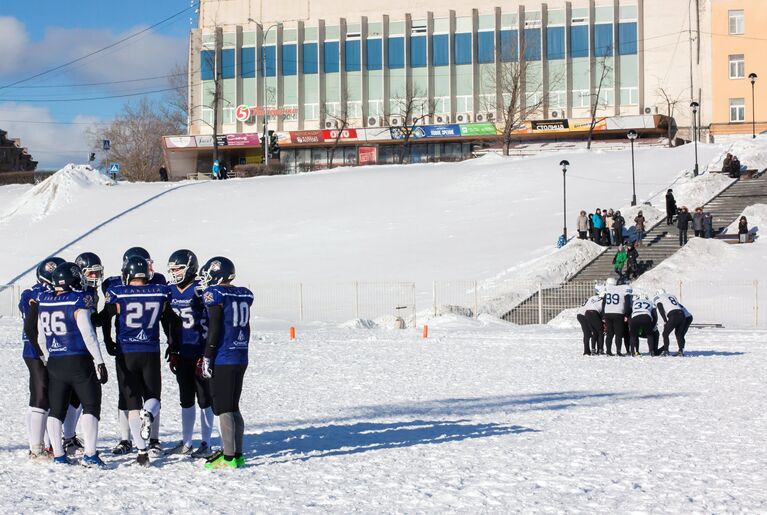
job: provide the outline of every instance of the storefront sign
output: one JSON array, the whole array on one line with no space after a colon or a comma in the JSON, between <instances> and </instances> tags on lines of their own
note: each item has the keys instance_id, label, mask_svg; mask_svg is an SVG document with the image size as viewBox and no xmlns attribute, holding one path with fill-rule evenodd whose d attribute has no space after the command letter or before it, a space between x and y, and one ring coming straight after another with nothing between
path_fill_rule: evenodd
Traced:
<instances>
[{"instance_id":1,"label":"storefront sign","mask_svg":"<svg viewBox=\"0 0 767 515\"><path fill-rule=\"evenodd\" d=\"M457 137L461 136L461 128L457 125L454 124L450 125L428 125L424 127L425 137L430 138L442 138Z\"/></svg>"},{"instance_id":2,"label":"storefront sign","mask_svg":"<svg viewBox=\"0 0 767 515\"><path fill-rule=\"evenodd\" d=\"M290 138L293 144L309 144L322 143L324 142L323 131L316 130L318 131L298 131L290 133Z\"/></svg>"},{"instance_id":3,"label":"storefront sign","mask_svg":"<svg viewBox=\"0 0 767 515\"><path fill-rule=\"evenodd\" d=\"M345 129L340 129L326 130L322 132L323 140L333 142L337 140L358 140L357 130L353 128L347 128Z\"/></svg>"},{"instance_id":4,"label":"storefront sign","mask_svg":"<svg viewBox=\"0 0 767 515\"><path fill-rule=\"evenodd\" d=\"M562 119L560 120L535 120L530 122L532 131L542 131L553 132L569 131L569 124L567 119Z\"/></svg>"},{"instance_id":5,"label":"storefront sign","mask_svg":"<svg viewBox=\"0 0 767 515\"><path fill-rule=\"evenodd\" d=\"M205 135L201 136L196 136L195 139L198 147L204 147L202 148L210 147L214 147L213 136L211 135Z\"/></svg>"},{"instance_id":6,"label":"storefront sign","mask_svg":"<svg viewBox=\"0 0 767 515\"><path fill-rule=\"evenodd\" d=\"M377 147L359 147L358 152L358 164L361 165L376 164L377 160Z\"/></svg>"},{"instance_id":7,"label":"storefront sign","mask_svg":"<svg viewBox=\"0 0 767 515\"><path fill-rule=\"evenodd\" d=\"M247 133L245 134L230 134L225 137L226 141L226 145L231 146L261 146L260 135L256 133Z\"/></svg>"},{"instance_id":8,"label":"storefront sign","mask_svg":"<svg viewBox=\"0 0 767 515\"><path fill-rule=\"evenodd\" d=\"M167 148L193 148L197 146L196 142L195 137L191 136L170 136L164 138L165 143Z\"/></svg>"},{"instance_id":9,"label":"storefront sign","mask_svg":"<svg viewBox=\"0 0 767 515\"><path fill-rule=\"evenodd\" d=\"M473 124L464 124L460 125L460 135L465 137L486 136L495 136L498 132L494 123L475 123Z\"/></svg>"}]
</instances>

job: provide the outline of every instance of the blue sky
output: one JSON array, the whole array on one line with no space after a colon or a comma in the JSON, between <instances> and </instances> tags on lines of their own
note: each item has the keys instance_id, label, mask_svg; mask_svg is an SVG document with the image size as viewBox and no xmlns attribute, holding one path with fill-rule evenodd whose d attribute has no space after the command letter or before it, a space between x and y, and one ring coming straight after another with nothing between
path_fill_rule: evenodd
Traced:
<instances>
[{"instance_id":1,"label":"blue sky","mask_svg":"<svg viewBox=\"0 0 767 515\"><path fill-rule=\"evenodd\" d=\"M82 162L87 155L89 145L83 132L90 124L107 121L120 111L125 102L136 101L147 92L167 88L167 76L177 64L185 63L187 40L194 12L190 10L136 38L64 69L9 88L2 87L99 49L158 22L190 6L190 0L153 0L110 1L78 0L74 2L61 2L57 0L0 0L0 46L3 50L3 58L0 62L0 128L9 132L10 137L19 137L43 169L56 168L71 161ZM137 97L72 102L67 99L111 96L137 93ZM101 84L116 81L133 81L114 84ZM156 93L151 98L162 98L162 93Z\"/></svg>"}]
</instances>

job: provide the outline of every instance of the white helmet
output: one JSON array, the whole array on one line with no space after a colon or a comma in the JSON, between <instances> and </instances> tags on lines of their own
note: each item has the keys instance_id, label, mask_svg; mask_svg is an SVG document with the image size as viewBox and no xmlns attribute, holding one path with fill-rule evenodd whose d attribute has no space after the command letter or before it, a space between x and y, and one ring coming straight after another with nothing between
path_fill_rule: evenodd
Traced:
<instances>
[{"instance_id":1,"label":"white helmet","mask_svg":"<svg viewBox=\"0 0 767 515\"><path fill-rule=\"evenodd\" d=\"M606 279L605 284L608 286L613 286L617 285L617 282L615 278L611 277Z\"/></svg>"},{"instance_id":2,"label":"white helmet","mask_svg":"<svg viewBox=\"0 0 767 515\"><path fill-rule=\"evenodd\" d=\"M666 295L666 290L662 288L660 288L656 293L656 297L663 296L661 295Z\"/></svg>"}]
</instances>

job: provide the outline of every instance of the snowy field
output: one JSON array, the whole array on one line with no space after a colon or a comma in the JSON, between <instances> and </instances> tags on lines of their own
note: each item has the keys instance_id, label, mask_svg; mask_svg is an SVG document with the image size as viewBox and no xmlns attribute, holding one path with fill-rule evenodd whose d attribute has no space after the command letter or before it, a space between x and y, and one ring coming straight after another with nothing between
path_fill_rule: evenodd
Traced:
<instances>
[{"instance_id":1,"label":"snowy field","mask_svg":"<svg viewBox=\"0 0 767 515\"><path fill-rule=\"evenodd\" d=\"M250 468L224 473L208 473L199 462L161 457L149 471L127 464L127 458L104 457L112 470L97 471L74 466L64 469L27 461L22 411L26 400L26 370L20 359L7 359L0 383L4 416L0 420L0 512L228 512L341 512L433 512L705 513L766 512L767 400L764 366L767 355L764 332L691 331L686 358L590 358L580 356L580 333L549 328L518 328L489 319L474 321L445 317L432 325L432 337L424 342L415 331L353 330L327 326L299 332L299 342L290 344L284 332L261 331L252 351L243 404L246 426L245 445ZM177 387L165 369L162 439L166 444L180 437ZM101 452L116 441L114 407L116 388L113 374L105 390ZM4 355L17 357L19 325L0 320L0 348Z\"/></svg>"}]
</instances>

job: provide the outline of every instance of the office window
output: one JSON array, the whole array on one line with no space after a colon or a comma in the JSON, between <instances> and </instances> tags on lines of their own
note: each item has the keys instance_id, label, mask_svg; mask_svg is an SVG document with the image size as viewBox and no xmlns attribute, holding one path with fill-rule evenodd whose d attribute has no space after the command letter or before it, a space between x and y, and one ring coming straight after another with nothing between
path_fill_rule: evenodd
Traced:
<instances>
[{"instance_id":1,"label":"office window","mask_svg":"<svg viewBox=\"0 0 767 515\"><path fill-rule=\"evenodd\" d=\"M276 75L277 62L276 61L276 46L262 46L263 61L263 67L261 71L262 76L269 77L275 77Z\"/></svg>"},{"instance_id":2,"label":"office window","mask_svg":"<svg viewBox=\"0 0 767 515\"><path fill-rule=\"evenodd\" d=\"M255 47L243 47L241 50L241 63L240 76L244 78L254 78L256 75L256 62Z\"/></svg>"},{"instance_id":3,"label":"office window","mask_svg":"<svg viewBox=\"0 0 767 515\"><path fill-rule=\"evenodd\" d=\"M730 99L730 122L732 123L745 122L745 100L742 98L737 98L733 99Z\"/></svg>"},{"instance_id":4,"label":"office window","mask_svg":"<svg viewBox=\"0 0 767 515\"><path fill-rule=\"evenodd\" d=\"M388 64L390 69L400 69L404 68L404 37L391 37L387 39Z\"/></svg>"},{"instance_id":5,"label":"office window","mask_svg":"<svg viewBox=\"0 0 767 515\"><path fill-rule=\"evenodd\" d=\"M366 55L367 61L366 66L369 71L382 70L383 66L382 47L382 39L368 39L366 43Z\"/></svg>"},{"instance_id":6,"label":"office window","mask_svg":"<svg viewBox=\"0 0 767 515\"><path fill-rule=\"evenodd\" d=\"M294 44L282 45L282 54L281 58L282 62L282 74L285 76L294 76L297 72L297 46Z\"/></svg>"},{"instance_id":7,"label":"office window","mask_svg":"<svg viewBox=\"0 0 767 515\"><path fill-rule=\"evenodd\" d=\"M323 43L324 73L336 73L340 71L339 60L339 42L335 41Z\"/></svg>"},{"instance_id":8,"label":"office window","mask_svg":"<svg viewBox=\"0 0 767 515\"><path fill-rule=\"evenodd\" d=\"M455 33L454 46L455 64L459 65L472 64L472 35L469 33Z\"/></svg>"},{"instance_id":9,"label":"office window","mask_svg":"<svg viewBox=\"0 0 767 515\"><path fill-rule=\"evenodd\" d=\"M355 72L361 70L361 44L359 40L347 40L345 43L345 70L348 72Z\"/></svg>"},{"instance_id":10,"label":"office window","mask_svg":"<svg viewBox=\"0 0 767 515\"><path fill-rule=\"evenodd\" d=\"M572 58L589 57L589 52L588 25L575 25L570 28L571 45L570 43L570 55Z\"/></svg>"},{"instance_id":11,"label":"office window","mask_svg":"<svg viewBox=\"0 0 767 515\"><path fill-rule=\"evenodd\" d=\"M318 43L305 43L303 46L303 74L318 74Z\"/></svg>"},{"instance_id":12,"label":"office window","mask_svg":"<svg viewBox=\"0 0 767 515\"><path fill-rule=\"evenodd\" d=\"M736 55L729 55L729 79L741 79L745 77L745 71L744 54L740 54Z\"/></svg>"},{"instance_id":13,"label":"office window","mask_svg":"<svg viewBox=\"0 0 767 515\"><path fill-rule=\"evenodd\" d=\"M620 55L633 55L637 54L637 23L635 22L619 23L619 41L618 43Z\"/></svg>"},{"instance_id":14,"label":"office window","mask_svg":"<svg viewBox=\"0 0 767 515\"><path fill-rule=\"evenodd\" d=\"M564 59L565 55L565 46L564 27L549 27L547 30L547 60L555 60Z\"/></svg>"},{"instance_id":15,"label":"office window","mask_svg":"<svg viewBox=\"0 0 767 515\"><path fill-rule=\"evenodd\" d=\"M613 24L598 24L594 26L594 53L596 57L605 57L613 55Z\"/></svg>"},{"instance_id":16,"label":"office window","mask_svg":"<svg viewBox=\"0 0 767 515\"><path fill-rule=\"evenodd\" d=\"M743 34L745 33L744 20L744 10L729 10L728 13L728 20L729 34L736 35Z\"/></svg>"},{"instance_id":17,"label":"office window","mask_svg":"<svg viewBox=\"0 0 767 515\"><path fill-rule=\"evenodd\" d=\"M495 31L484 31L477 34L478 40L478 63L495 63Z\"/></svg>"},{"instance_id":18,"label":"office window","mask_svg":"<svg viewBox=\"0 0 767 515\"><path fill-rule=\"evenodd\" d=\"M433 66L449 66L449 35L445 34L432 35L432 38Z\"/></svg>"},{"instance_id":19,"label":"office window","mask_svg":"<svg viewBox=\"0 0 767 515\"><path fill-rule=\"evenodd\" d=\"M529 61L541 61L541 29L538 28L524 29L524 60Z\"/></svg>"},{"instance_id":20,"label":"office window","mask_svg":"<svg viewBox=\"0 0 767 515\"><path fill-rule=\"evenodd\" d=\"M225 49L221 51L221 75L223 79L231 79L235 77L235 50L230 48L231 49Z\"/></svg>"},{"instance_id":21,"label":"office window","mask_svg":"<svg viewBox=\"0 0 767 515\"><path fill-rule=\"evenodd\" d=\"M519 54L518 30L502 30L500 35L501 55L501 60L505 62L517 61Z\"/></svg>"},{"instance_id":22,"label":"office window","mask_svg":"<svg viewBox=\"0 0 767 515\"><path fill-rule=\"evenodd\" d=\"M426 67L427 63L427 53L426 36L411 36L410 41L410 54L411 66L414 68L419 68Z\"/></svg>"},{"instance_id":23,"label":"office window","mask_svg":"<svg viewBox=\"0 0 767 515\"><path fill-rule=\"evenodd\" d=\"M210 80L214 80L215 60L215 50L203 50L200 55L201 79L202 81Z\"/></svg>"}]
</instances>

